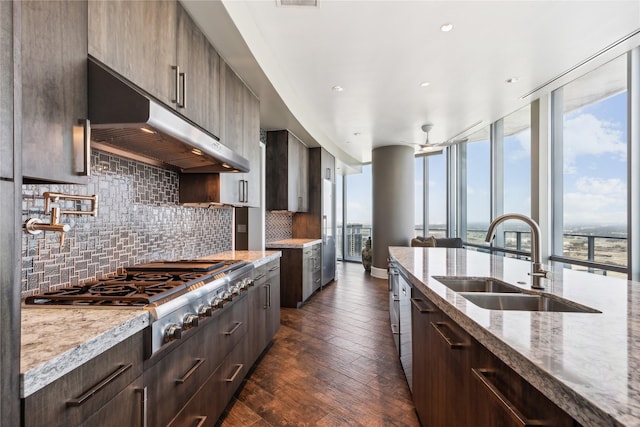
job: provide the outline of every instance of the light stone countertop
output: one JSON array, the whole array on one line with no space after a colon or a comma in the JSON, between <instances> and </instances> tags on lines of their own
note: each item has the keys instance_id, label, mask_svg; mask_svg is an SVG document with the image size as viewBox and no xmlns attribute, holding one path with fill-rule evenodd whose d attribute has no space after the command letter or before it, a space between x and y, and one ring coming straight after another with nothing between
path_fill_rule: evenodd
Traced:
<instances>
[{"instance_id":1,"label":"light stone countertop","mask_svg":"<svg viewBox=\"0 0 640 427\"><path fill-rule=\"evenodd\" d=\"M20 397L27 397L57 379L143 329L149 325L149 312L142 309L66 308L44 308L23 306L21 313L21 338Z\"/></svg>"},{"instance_id":2,"label":"light stone countertop","mask_svg":"<svg viewBox=\"0 0 640 427\"><path fill-rule=\"evenodd\" d=\"M563 268L561 263L550 263L551 279L543 281L547 292L601 311L601 313L567 313L488 310L478 307L435 280L431 276L491 276L512 284L525 283L518 286L530 292L529 262L461 249L390 247L389 252L414 286L464 329L560 407L585 426L640 426L640 283Z\"/></svg>"},{"instance_id":3,"label":"light stone countertop","mask_svg":"<svg viewBox=\"0 0 640 427\"><path fill-rule=\"evenodd\" d=\"M322 243L322 239L300 238L293 239L288 239L266 243L266 249L299 249L308 247L318 243Z\"/></svg>"}]
</instances>

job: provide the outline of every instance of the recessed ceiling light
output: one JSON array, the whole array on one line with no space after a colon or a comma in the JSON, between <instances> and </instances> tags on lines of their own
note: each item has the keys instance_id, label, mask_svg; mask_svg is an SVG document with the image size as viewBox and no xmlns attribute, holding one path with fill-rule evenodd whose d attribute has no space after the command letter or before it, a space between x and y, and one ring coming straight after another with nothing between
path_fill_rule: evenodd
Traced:
<instances>
[{"instance_id":1,"label":"recessed ceiling light","mask_svg":"<svg viewBox=\"0 0 640 427\"><path fill-rule=\"evenodd\" d=\"M333 91L340 92L344 91L344 88L342 86L336 85L337 86L333 86L332 89Z\"/></svg>"},{"instance_id":2,"label":"recessed ceiling light","mask_svg":"<svg viewBox=\"0 0 640 427\"><path fill-rule=\"evenodd\" d=\"M355 136L359 136L362 134L359 132L354 132L353 135Z\"/></svg>"},{"instance_id":3,"label":"recessed ceiling light","mask_svg":"<svg viewBox=\"0 0 640 427\"><path fill-rule=\"evenodd\" d=\"M442 32L448 32L452 30L453 28L453 24L451 23L444 23L440 28Z\"/></svg>"},{"instance_id":4,"label":"recessed ceiling light","mask_svg":"<svg viewBox=\"0 0 640 427\"><path fill-rule=\"evenodd\" d=\"M506 78L505 83L509 84L516 83L521 79L518 77L512 77L507 79Z\"/></svg>"},{"instance_id":5,"label":"recessed ceiling light","mask_svg":"<svg viewBox=\"0 0 640 427\"><path fill-rule=\"evenodd\" d=\"M426 87L430 85L430 82L426 81L424 81L420 83L421 88L422 87Z\"/></svg>"}]
</instances>

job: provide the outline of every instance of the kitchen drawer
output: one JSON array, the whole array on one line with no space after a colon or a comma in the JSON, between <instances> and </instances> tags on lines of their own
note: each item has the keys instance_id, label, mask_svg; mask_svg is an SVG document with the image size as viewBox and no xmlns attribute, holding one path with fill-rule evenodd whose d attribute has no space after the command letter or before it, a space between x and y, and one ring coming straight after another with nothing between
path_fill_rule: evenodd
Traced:
<instances>
[{"instance_id":1,"label":"kitchen drawer","mask_svg":"<svg viewBox=\"0 0 640 427\"><path fill-rule=\"evenodd\" d=\"M238 388L247 374L250 367L247 363L247 351L248 343L246 339L238 343L218 368L209 378L203 386L191 399L179 414L170 422L169 427L203 427L208 426L213 427L235 392Z\"/></svg>"},{"instance_id":2,"label":"kitchen drawer","mask_svg":"<svg viewBox=\"0 0 640 427\"><path fill-rule=\"evenodd\" d=\"M80 427L146 427L145 420L147 409L145 400L146 396L143 386L143 378L140 376L130 384L115 397L101 408L93 415L83 423Z\"/></svg>"},{"instance_id":3,"label":"kitchen drawer","mask_svg":"<svg viewBox=\"0 0 640 427\"><path fill-rule=\"evenodd\" d=\"M167 424L197 390L215 368L205 349L203 338L205 328L182 342L174 350L167 354L157 363L143 373L147 389L149 410L149 426L162 426Z\"/></svg>"},{"instance_id":4,"label":"kitchen drawer","mask_svg":"<svg viewBox=\"0 0 640 427\"><path fill-rule=\"evenodd\" d=\"M231 304L227 305L217 318L204 338L204 345L206 350L213 361L214 370L222 361L245 336L248 329L248 295L246 291L240 297L236 297Z\"/></svg>"},{"instance_id":5,"label":"kitchen drawer","mask_svg":"<svg viewBox=\"0 0 640 427\"><path fill-rule=\"evenodd\" d=\"M102 407L142 374L143 363L143 332L141 331L120 343L26 398L22 400L23 423L25 427L38 426L59 427L67 427L81 424Z\"/></svg>"}]
</instances>

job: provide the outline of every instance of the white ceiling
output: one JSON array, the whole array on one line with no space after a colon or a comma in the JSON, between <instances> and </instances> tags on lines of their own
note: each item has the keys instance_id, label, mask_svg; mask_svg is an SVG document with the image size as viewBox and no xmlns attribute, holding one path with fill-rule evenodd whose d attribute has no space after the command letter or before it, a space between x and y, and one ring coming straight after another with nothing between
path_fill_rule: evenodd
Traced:
<instances>
[{"instance_id":1,"label":"white ceiling","mask_svg":"<svg viewBox=\"0 0 640 427\"><path fill-rule=\"evenodd\" d=\"M524 106L540 96L640 44L640 1L558 1L456 1L452 0L426 1L319 0L319 7L280 6L276 0L225 0L219 1L181 0L184 5L223 57L261 99L261 128L268 130L288 128L309 146L322 145L345 164L356 165L371 160L371 149L383 145L421 143L426 139L420 128L425 122L434 124L429 141L438 142L467 135ZM444 23L453 23L454 29L446 34L439 29ZM519 77L518 83L506 84L505 79ZM336 84L345 88L341 93L331 90ZM431 83L426 88L419 85L424 81Z\"/></svg>"}]
</instances>

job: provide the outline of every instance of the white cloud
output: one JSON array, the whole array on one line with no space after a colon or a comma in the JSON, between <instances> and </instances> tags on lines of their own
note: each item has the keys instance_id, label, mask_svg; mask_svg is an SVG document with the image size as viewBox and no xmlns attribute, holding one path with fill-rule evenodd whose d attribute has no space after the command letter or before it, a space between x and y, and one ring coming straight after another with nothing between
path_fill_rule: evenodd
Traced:
<instances>
[{"instance_id":1,"label":"white cloud","mask_svg":"<svg viewBox=\"0 0 640 427\"><path fill-rule=\"evenodd\" d=\"M508 162L515 161L527 158L530 158L531 146L531 134L530 129L527 129L513 136L516 140L517 147L510 151L506 160Z\"/></svg>"},{"instance_id":2,"label":"white cloud","mask_svg":"<svg viewBox=\"0 0 640 427\"><path fill-rule=\"evenodd\" d=\"M566 193L564 197L564 223L569 224L586 224L595 225L622 224L626 222L626 186L624 182L618 179L602 179L591 177L580 177L576 183L577 191Z\"/></svg>"},{"instance_id":3,"label":"white cloud","mask_svg":"<svg viewBox=\"0 0 640 427\"><path fill-rule=\"evenodd\" d=\"M616 157L622 162L626 161L626 153L627 149L626 144L622 139L623 134L620 123L607 122L599 119L591 114L582 113L564 120L563 150L564 164L564 172L568 174L576 172L575 163L577 158L586 155L593 155L598 156L606 154Z\"/></svg>"}]
</instances>

